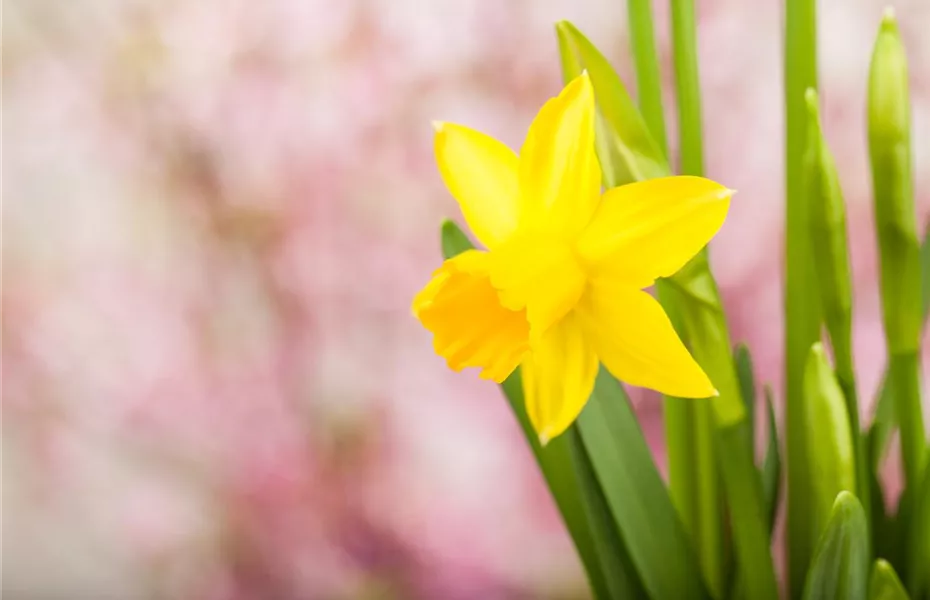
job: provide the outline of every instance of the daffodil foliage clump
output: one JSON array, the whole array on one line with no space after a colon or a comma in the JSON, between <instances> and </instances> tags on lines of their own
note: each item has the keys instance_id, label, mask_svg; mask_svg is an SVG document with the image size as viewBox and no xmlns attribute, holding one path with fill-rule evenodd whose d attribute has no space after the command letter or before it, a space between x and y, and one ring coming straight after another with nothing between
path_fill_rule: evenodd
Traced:
<instances>
[{"instance_id":1,"label":"daffodil foliage clump","mask_svg":"<svg viewBox=\"0 0 930 600\"><path fill-rule=\"evenodd\" d=\"M435 349L455 371L476 366L483 377L500 383L525 433L576 546L596 598L930 599L930 456L921 407L919 345L930 302L930 249L918 241L912 182L907 64L892 11L885 12L876 40L868 85L868 127L888 364L875 412L867 429L861 425L851 340L853 312L845 210L839 176L821 130L816 82L815 6L813 0L788 0L786 8L786 360L784 432L778 435L771 392L766 388L767 451L759 463L754 458L755 383L749 349L733 347L705 247L724 223L734 191L703 176L694 5L688 0L671 2L682 174L674 175L668 159L649 0L628 0L639 95L638 106L602 54L569 22L556 26L566 87L540 109L518 154L490 136L459 124L436 123L435 150L440 172L480 249L450 220L441 227L444 261L413 301L413 313L433 335ZM668 484L660 477L622 385L652 388L663 394L669 466ZM898 431L905 487L894 508L888 509L877 474L894 432ZM772 539L786 463L786 578L778 582L773 564Z\"/></svg>"}]
</instances>

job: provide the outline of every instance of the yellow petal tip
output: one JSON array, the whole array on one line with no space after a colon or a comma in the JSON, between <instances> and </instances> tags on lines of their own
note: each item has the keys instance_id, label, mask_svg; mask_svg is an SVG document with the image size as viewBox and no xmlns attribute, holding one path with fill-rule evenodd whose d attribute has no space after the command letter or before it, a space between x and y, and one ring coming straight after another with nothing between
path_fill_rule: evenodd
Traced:
<instances>
[{"instance_id":1,"label":"yellow petal tip","mask_svg":"<svg viewBox=\"0 0 930 600\"><path fill-rule=\"evenodd\" d=\"M720 394L719 390L715 389L713 389L713 393L712 393L711 397L719 397L720 395Z\"/></svg>"},{"instance_id":2,"label":"yellow petal tip","mask_svg":"<svg viewBox=\"0 0 930 600\"><path fill-rule=\"evenodd\" d=\"M549 436L548 431L543 431L538 435L540 446L545 447L551 441L551 437Z\"/></svg>"},{"instance_id":3,"label":"yellow petal tip","mask_svg":"<svg viewBox=\"0 0 930 600\"><path fill-rule=\"evenodd\" d=\"M445 122L437 120L433 120L431 123L433 128L436 133L441 133L443 130L446 124Z\"/></svg>"}]
</instances>

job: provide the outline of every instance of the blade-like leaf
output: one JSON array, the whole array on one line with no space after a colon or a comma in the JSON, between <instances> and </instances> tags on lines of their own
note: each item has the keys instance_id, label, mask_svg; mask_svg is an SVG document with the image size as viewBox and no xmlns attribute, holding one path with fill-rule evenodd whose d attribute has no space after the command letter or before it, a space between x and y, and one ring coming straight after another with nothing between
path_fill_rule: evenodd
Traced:
<instances>
[{"instance_id":1,"label":"blade-like leaf","mask_svg":"<svg viewBox=\"0 0 930 600\"><path fill-rule=\"evenodd\" d=\"M743 344L738 344L734 352L734 363L736 368L739 385L746 412L746 419L748 423L755 424L755 409L756 387L752 358L748 348ZM749 444L749 451L754 453L755 445L755 436L754 427L750 427Z\"/></svg>"},{"instance_id":2,"label":"blade-like leaf","mask_svg":"<svg viewBox=\"0 0 930 600\"><path fill-rule=\"evenodd\" d=\"M911 507L910 517L903 525L903 529L906 533L908 560L906 578L908 590L913 598L930 598L930 462L925 462L921 486L913 488L913 501ZM910 487L904 494L911 492Z\"/></svg>"},{"instance_id":3,"label":"blade-like leaf","mask_svg":"<svg viewBox=\"0 0 930 600\"><path fill-rule=\"evenodd\" d=\"M666 490L625 392L618 382L602 369L589 402L577 421L578 428L609 507L632 561L636 566L644 587L651 598L708 598L709 594L703 582L694 552Z\"/></svg>"},{"instance_id":4,"label":"blade-like leaf","mask_svg":"<svg viewBox=\"0 0 930 600\"><path fill-rule=\"evenodd\" d=\"M876 456L879 450L872 437L868 435L866 448L869 453L869 459L867 465L867 473L871 496L871 518L872 546L874 555L883 557L891 560L897 552L896 535L896 529L894 521L886 510L884 496L879 477L880 461Z\"/></svg>"},{"instance_id":5,"label":"blade-like leaf","mask_svg":"<svg viewBox=\"0 0 930 600\"><path fill-rule=\"evenodd\" d=\"M620 599L647 596L626 547L614 526L614 522L605 498L597 480L590 457L585 449L577 427L572 425L566 433L571 451L572 461L579 484L579 489L590 528L592 542L599 559L606 588L606 593L597 593L598 598Z\"/></svg>"},{"instance_id":6,"label":"blade-like leaf","mask_svg":"<svg viewBox=\"0 0 930 600\"><path fill-rule=\"evenodd\" d=\"M556 437L544 448L540 446L537 435L533 429L525 410L522 385L518 370L504 381L502 388L532 450L578 552L587 574L595 597L599 600L627 597L642 597L638 576L618 536L611 516L607 513L603 494L583 450L579 452L577 433ZM441 242L444 258L450 258L473 247L464 232L452 221L446 219L441 226Z\"/></svg>"},{"instance_id":7,"label":"blade-like leaf","mask_svg":"<svg viewBox=\"0 0 930 600\"><path fill-rule=\"evenodd\" d=\"M882 559L878 559L875 563L872 570L869 587L869 600L909 600L909 597L893 568L890 563Z\"/></svg>"},{"instance_id":8,"label":"blade-like leaf","mask_svg":"<svg viewBox=\"0 0 930 600\"><path fill-rule=\"evenodd\" d=\"M777 599L778 591L771 559L767 515L761 480L753 460L753 456L745 451L748 435L748 423L740 422L735 425L717 428L716 441L716 451L723 479L736 553L736 564L739 590L748 598L758 598Z\"/></svg>"},{"instance_id":9,"label":"blade-like leaf","mask_svg":"<svg viewBox=\"0 0 930 600\"><path fill-rule=\"evenodd\" d=\"M781 463L772 391L768 385L764 388L767 409L768 429L768 441L763 463L759 471L763 499L764 513L763 518L768 528L769 540L773 534L777 514L780 489ZM729 597L735 599L747 598L745 582L741 580L742 576L737 572L737 577L732 580L733 587Z\"/></svg>"},{"instance_id":10,"label":"blade-like leaf","mask_svg":"<svg viewBox=\"0 0 930 600\"><path fill-rule=\"evenodd\" d=\"M675 309L681 317L683 337L691 347L692 353L714 382L721 395L711 401L716 429L716 453L729 513L740 585L749 598L777 598L777 585L770 553L767 511L760 479L752 454L748 452L751 423L747 420L730 348L730 341L717 287L706 261L706 254L700 254L672 279L674 289L681 297L675 299Z\"/></svg>"},{"instance_id":11,"label":"blade-like leaf","mask_svg":"<svg viewBox=\"0 0 930 600\"><path fill-rule=\"evenodd\" d=\"M586 68L593 84L598 110L598 118L596 128L596 146L601 165L605 187L612 187L636 181L669 175L668 163L660 148L651 136L644 120L620 79L607 60L588 39L569 22L561 21L556 26L562 58L563 74L566 79L573 78Z\"/></svg>"},{"instance_id":12,"label":"blade-like leaf","mask_svg":"<svg viewBox=\"0 0 930 600\"><path fill-rule=\"evenodd\" d=\"M768 431L768 443L761 471L763 490L767 511L770 535L774 528L777 512L781 478L781 461L773 395L771 387L765 386L765 396L767 409Z\"/></svg>"},{"instance_id":13,"label":"blade-like leaf","mask_svg":"<svg viewBox=\"0 0 930 600\"><path fill-rule=\"evenodd\" d=\"M865 514L860 503L852 493L842 491L836 499L827 525L818 543L804 589L804 600L865 600L868 594L869 541Z\"/></svg>"}]
</instances>

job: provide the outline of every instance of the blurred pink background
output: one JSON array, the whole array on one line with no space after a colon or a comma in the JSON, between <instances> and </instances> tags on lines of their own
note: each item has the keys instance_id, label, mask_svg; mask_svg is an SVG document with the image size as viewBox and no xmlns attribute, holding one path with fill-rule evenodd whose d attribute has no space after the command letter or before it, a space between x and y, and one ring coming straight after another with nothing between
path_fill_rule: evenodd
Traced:
<instances>
[{"instance_id":1,"label":"blurred pink background","mask_svg":"<svg viewBox=\"0 0 930 600\"><path fill-rule=\"evenodd\" d=\"M436 226L458 212L433 166L430 119L462 122L517 146L537 108L560 88L553 22L569 18L605 52L633 88L623 1L421 1L409 0L305 1L12 0L4 8L3 467L3 593L6 598L334 599L363 598L459 599L586 598L581 568L509 410L494 385L448 371L409 312L410 298L440 261ZM780 1L698 1L708 174L740 192L711 253L736 340L750 343L761 378L780 387L782 366L780 263L783 220L783 132ZM856 348L864 396L873 395L884 361L864 127L865 85L871 46L885 0L823 0L820 12L820 68L827 134L838 161L848 202L856 288ZM920 223L930 215L930 36L930 4L922 0L895 2L911 61L916 183ZM663 470L661 407L653 395L633 393ZM666 2L655 8L669 110L673 102Z\"/></svg>"}]
</instances>

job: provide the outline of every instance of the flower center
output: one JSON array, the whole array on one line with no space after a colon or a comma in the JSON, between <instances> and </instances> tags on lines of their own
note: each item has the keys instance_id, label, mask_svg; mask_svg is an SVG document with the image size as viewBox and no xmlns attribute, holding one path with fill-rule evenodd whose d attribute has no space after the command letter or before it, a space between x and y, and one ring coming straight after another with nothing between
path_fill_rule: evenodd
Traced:
<instances>
[{"instance_id":1,"label":"flower center","mask_svg":"<svg viewBox=\"0 0 930 600\"><path fill-rule=\"evenodd\" d=\"M550 237L530 236L516 236L491 252L491 283L498 291L502 305L511 310L526 309L530 328L531 341L537 340L575 306L583 293L587 280L587 276L571 244Z\"/></svg>"}]
</instances>

